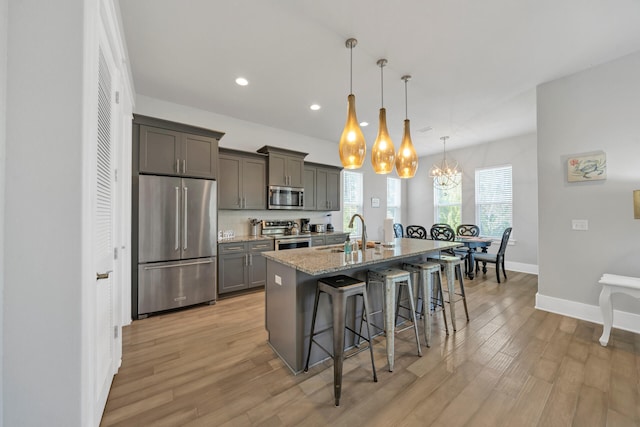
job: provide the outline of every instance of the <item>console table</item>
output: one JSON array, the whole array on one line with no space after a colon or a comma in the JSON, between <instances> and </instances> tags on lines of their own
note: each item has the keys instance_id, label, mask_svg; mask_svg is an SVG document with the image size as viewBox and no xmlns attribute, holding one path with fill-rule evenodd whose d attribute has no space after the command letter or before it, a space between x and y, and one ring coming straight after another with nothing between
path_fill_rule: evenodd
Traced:
<instances>
[{"instance_id":1,"label":"console table","mask_svg":"<svg viewBox=\"0 0 640 427\"><path fill-rule=\"evenodd\" d=\"M599 281L602 286L602 290L599 299L599 303L603 318L603 332L599 341L602 346L607 346L609 340L613 319L613 309L611 299L611 295L617 293L625 294L636 298L640 298L640 278L608 274L604 274Z\"/></svg>"}]
</instances>

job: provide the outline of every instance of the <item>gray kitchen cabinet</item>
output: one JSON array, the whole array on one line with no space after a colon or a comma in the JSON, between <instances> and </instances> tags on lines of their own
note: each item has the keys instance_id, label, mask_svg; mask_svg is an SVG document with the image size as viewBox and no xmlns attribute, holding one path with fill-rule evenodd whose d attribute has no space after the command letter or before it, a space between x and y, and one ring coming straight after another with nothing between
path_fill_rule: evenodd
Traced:
<instances>
[{"instance_id":1,"label":"gray kitchen cabinet","mask_svg":"<svg viewBox=\"0 0 640 427\"><path fill-rule=\"evenodd\" d=\"M266 259L260 254L263 252L273 250L275 243L271 240L259 240L261 241L245 242L224 243L218 244L218 270L219 274L218 293L220 294L242 290L265 285L266 279Z\"/></svg>"},{"instance_id":2,"label":"gray kitchen cabinet","mask_svg":"<svg viewBox=\"0 0 640 427\"><path fill-rule=\"evenodd\" d=\"M219 205L219 209L253 209L260 210L266 208L266 160L264 156L239 152L232 150L220 149L219 158Z\"/></svg>"},{"instance_id":3,"label":"gray kitchen cabinet","mask_svg":"<svg viewBox=\"0 0 640 427\"><path fill-rule=\"evenodd\" d=\"M222 135L221 133L216 139L217 132L203 130L202 132L212 136L191 133L180 130L180 128L190 128L185 125L154 119L150 119L156 125L140 124L139 129L139 172L149 173L215 179L217 175L218 141Z\"/></svg>"},{"instance_id":4,"label":"gray kitchen cabinet","mask_svg":"<svg viewBox=\"0 0 640 427\"><path fill-rule=\"evenodd\" d=\"M304 157L308 154L269 146L264 146L257 151L260 153L268 154L268 174L269 178L268 185L280 186L297 187L301 188L304 187Z\"/></svg>"},{"instance_id":5,"label":"gray kitchen cabinet","mask_svg":"<svg viewBox=\"0 0 640 427\"><path fill-rule=\"evenodd\" d=\"M336 211L340 210L340 200L341 196L340 185L340 174L341 168L330 166L311 163L305 163L305 210L330 211ZM314 197L313 201L309 200L310 197Z\"/></svg>"},{"instance_id":6,"label":"gray kitchen cabinet","mask_svg":"<svg viewBox=\"0 0 640 427\"><path fill-rule=\"evenodd\" d=\"M335 233L333 234L327 234L325 237L325 244L327 245L342 244L346 241L347 233Z\"/></svg>"},{"instance_id":7,"label":"gray kitchen cabinet","mask_svg":"<svg viewBox=\"0 0 640 427\"><path fill-rule=\"evenodd\" d=\"M316 211L316 178L317 168L313 167L309 167L305 165L304 172L304 210Z\"/></svg>"},{"instance_id":8,"label":"gray kitchen cabinet","mask_svg":"<svg viewBox=\"0 0 640 427\"><path fill-rule=\"evenodd\" d=\"M324 235L315 235L311 237L311 246L313 247L320 246L324 246L326 241Z\"/></svg>"}]
</instances>

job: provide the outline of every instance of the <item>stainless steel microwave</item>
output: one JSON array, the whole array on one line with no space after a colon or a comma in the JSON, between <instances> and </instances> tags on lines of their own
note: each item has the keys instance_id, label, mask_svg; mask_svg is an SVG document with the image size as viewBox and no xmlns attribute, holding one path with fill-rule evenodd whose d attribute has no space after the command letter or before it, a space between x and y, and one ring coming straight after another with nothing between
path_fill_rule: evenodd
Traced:
<instances>
[{"instance_id":1,"label":"stainless steel microwave","mask_svg":"<svg viewBox=\"0 0 640 427\"><path fill-rule=\"evenodd\" d=\"M276 186L268 186L268 209L303 209L304 205L304 188Z\"/></svg>"}]
</instances>

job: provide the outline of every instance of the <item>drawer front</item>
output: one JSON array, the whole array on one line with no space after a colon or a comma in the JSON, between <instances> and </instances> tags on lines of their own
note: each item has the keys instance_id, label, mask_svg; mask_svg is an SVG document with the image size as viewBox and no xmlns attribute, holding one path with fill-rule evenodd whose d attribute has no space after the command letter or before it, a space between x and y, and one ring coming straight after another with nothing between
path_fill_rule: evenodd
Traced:
<instances>
[{"instance_id":1,"label":"drawer front","mask_svg":"<svg viewBox=\"0 0 640 427\"><path fill-rule=\"evenodd\" d=\"M341 234L337 235L326 236L326 245L339 244L344 243L346 239L346 234Z\"/></svg>"},{"instance_id":2,"label":"drawer front","mask_svg":"<svg viewBox=\"0 0 640 427\"><path fill-rule=\"evenodd\" d=\"M164 263L142 264L138 267L139 280L138 287L138 314L144 314L216 300L216 257L202 259Z\"/></svg>"},{"instance_id":3,"label":"drawer front","mask_svg":"<svg viewBox=\"0 0 640 427\"><path fill-rule=\"evenodd\" d=\"M237 243L230 243L218 244L218 248L219 254L232 253L240 253L246 251L246 247L245 243L241 242Z\"/></svg>"},{"instance_id":4,"label":"drawer front","mask_svg":"<svg viewBox=\"0 0 640 427\"><path fill-rule=\"evenodd\" d=\"M257 252L270 251L274 250L274 241L272 240L264 240L266 241L261 241L249 243L249 247L248 250L252 252Z\"/></svg>"}]
</instances>

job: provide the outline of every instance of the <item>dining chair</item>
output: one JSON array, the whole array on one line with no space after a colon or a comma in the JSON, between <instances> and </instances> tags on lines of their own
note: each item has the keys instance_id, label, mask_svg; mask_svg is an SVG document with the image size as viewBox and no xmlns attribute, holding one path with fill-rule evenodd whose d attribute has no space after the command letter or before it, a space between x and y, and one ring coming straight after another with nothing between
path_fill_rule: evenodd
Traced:
<instances>
[{"instance_id":1,"label":"dining chair","mask_svg":"<svg viewBox=\"0 0 640 427\"><path fill-rule=\"evenodd\" d=\"M400 238L404 237L404 233L402 224L398 223L394 223L393 226L394 234L396 238Z\"/></svg>"},{"instance_id":2,"label":"dining chair","mask_svg":"<svg viewBox=\"0 0 640 427\"><path fill-rule=\"evenodd\" d=\"M427 232L425 227L418 225L410 225L406 227L406 237L412 238L423 239L427 239Z\"/></svg>"},{"instance_id":3,"label":"dining chair","mask_svg":"<svg viewBox=\"0 0 640 427\"><path fill-rule=\"evenodd\" d=\"M456 232L457 236L466 236L475 237L479 236L480 232L480 228L476 225L472 224L462 224L457 227Z\"/></svg>"},{"instance_id":4,"label":"dining chair","mask_svg":"<svg viewBox=\"0 0 640 427\"><path fill-rule=\"evenodd\" d=\"M456 235L453 229L449 225L445 224L435 224L431 227L430 234L432 239L435 240L450 241L454 241Z\"/></svg>"},{"instance_id":5,"label":"dining chair","mask_svg":"<svg viewBox=\"0 0 640 427\"><path fill-rule=\"evenodd\" d=\"M456 228L456 232L457 236L470 237L475 237L479 236L480 232L480 228L474 224L461 224ZM473 265L469 265L469 253L470 249L466 247L454 249L454 253L462 258L465 262L465 276L471 277L468 272L472 272L474 267Z\"/></svg>"},{"instance_id":6,"label":"dining chair","mask_svg":"<svg viewBox=\"0 0 640 427\"><path fill-rule=\"evenodd\" d=\"M477 275L479 268L479 263L483 262L483 273L486 274L486 263L492 263L496 264L496 274L498 283L500 283L500 269L501 267L506 281L507 277L505 267L505 254L509 239L512 231L512 227L509 227L504 230L499 249L496 254L484 253L479 253L475 255L475 270Z\"/></svg>"}]
</instances>

